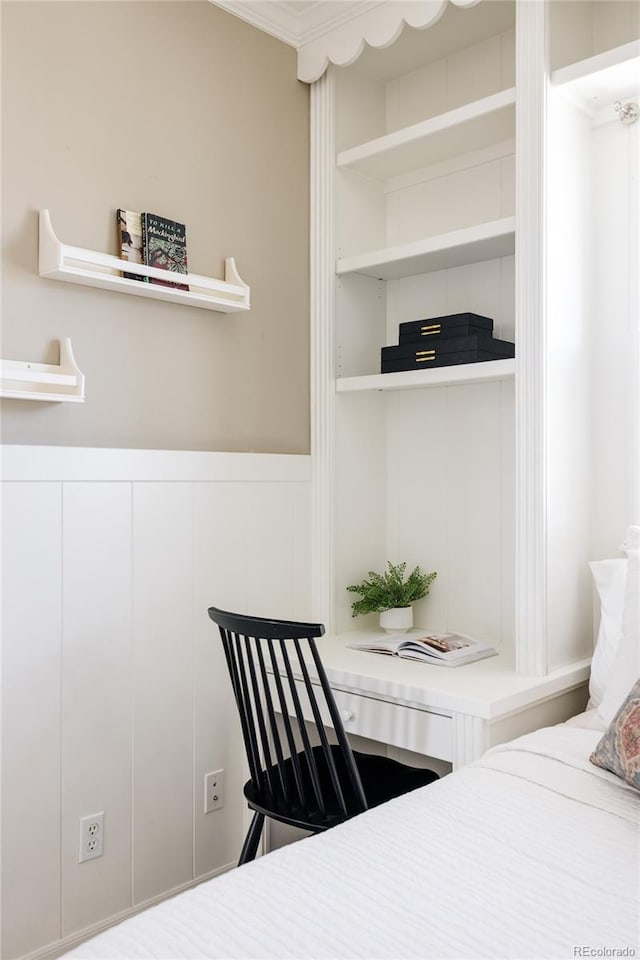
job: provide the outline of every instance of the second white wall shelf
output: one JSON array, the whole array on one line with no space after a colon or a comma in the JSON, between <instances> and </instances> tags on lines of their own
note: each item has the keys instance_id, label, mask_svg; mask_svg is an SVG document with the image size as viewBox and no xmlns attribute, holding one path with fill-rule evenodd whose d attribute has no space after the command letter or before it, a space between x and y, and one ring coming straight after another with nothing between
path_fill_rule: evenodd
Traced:
<instances>
[{"instance_id":1,"label":"second white wall shelf","mask_svg":"<svg viewBox=\"0 0 640 960\"><path fill-rule=\"evenodd\" d=\"M58 365L37 363L26 361L0 360L0 397L51 402L85 402L85 378L75 362L70 338L59 341L60 349L60 361Z\"/></svg>"},{"instance_id":2,"label":"second white wall shelf","mask_svg":"<svg viewBox=\"0 0 640 960\"><path fill-rule=\"evenodd\" d=\"M116 257L64 244L55 235L48 210L41 210L39 224L39 272L40 276L149 298L178 303L225 313L250 310L250 287L240 278L233 257L225 259L225 281L190 273L179 275L179 282L189 285L189 290L183 290L158 284L144 283L121 276L123 271L146 277L167 281L169 275L172 281L174 276L167 271L122 260Z\"/></svg>"}]
</instances>

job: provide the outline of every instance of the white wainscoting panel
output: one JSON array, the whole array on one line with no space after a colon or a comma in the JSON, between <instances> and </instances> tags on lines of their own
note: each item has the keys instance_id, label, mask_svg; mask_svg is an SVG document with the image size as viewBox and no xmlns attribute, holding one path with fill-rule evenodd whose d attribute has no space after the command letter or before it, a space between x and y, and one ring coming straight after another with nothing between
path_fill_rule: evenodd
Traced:
<instances>
[{"instance_id":1,"label":"white wainscoting panel","mask_svg":"<svg viewBox=\"0 0 640 960\"><path fill-rule=\"evenodd\" d=\"M218 631L206 614L210 605L293 619L310 619L310 458L303 456L3 447L2 522L3 654L2 775L3 887L1 956L5 959L56 954L148 901L153 901L235 864L242 844L245 806L240 792L245 774L239 727ZM106 814L104 856L78 865L79 817L102 811ZM203 806L203 774L222 768L225 772L225 807L205 816Z\"/></svg>"},{"instance_id":2,"label":"white wainscoting panel","mask_svg":"<svg viewBox=\"0 0 640 960\"><path fill-rule=\"evenodd\" d=\"M60 937L60 813L61 607L61 485L54 483L5 483L2 492L2 751L2 927L4 934L1 956L12 957Z\"/></svg>"},{"instance_id":3,"label":"white wainscoting panel","mask_svg":"<svg viewBox=\"0 0 640 960\"><path fill-rule=\"evenodd\" d=\"M204 777L207 772L224 769L226 797L240 797L243 780L243 749L237 717L218 629L208 617L207 610L212 604L231 611L247 609L247 483L202 483L195 485L194 508L194 552L195 562L194 587L194 811L195 875L203 875L222 863L230 863L236 859L242 843L242 822L235 803L228 799L223 809L204 815Z\"/></svg>"},{"instance_id":4,"label":"white wainscoting panel","mask_svg":"<svg viewBox=\"0 0 640 960\"><path fill-rule=\"evenodd\" d=\"M133 744L134 754L133 777L133 903L143 902L190 879L193 874L192 810L193 806L193 659L192 628L193 612L193 483L135 483L133 493Z\"/></svg>"},{"instance_id":5,"label":"white wainscoting panel","mask_svg":"<svg viewBox=\"0 0 640 960\"><path fill-rule=\"evenodd\" d=\"M119 483L69 483L63 485L63 527L62 534L63 582L62 717L60 743L62 762L62 936L127 908L131 901L131 707L132 687L131 630L132 579L131 558L131 484ZM104 857L78 864L79 818L104 810Z\"/></svg>"}]
</instances>

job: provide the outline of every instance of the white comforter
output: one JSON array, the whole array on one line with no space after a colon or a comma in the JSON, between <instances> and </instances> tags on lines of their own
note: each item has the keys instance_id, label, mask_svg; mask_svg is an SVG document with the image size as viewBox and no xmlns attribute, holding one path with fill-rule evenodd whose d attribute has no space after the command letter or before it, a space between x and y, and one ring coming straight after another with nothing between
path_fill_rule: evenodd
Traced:
<instances>
[{"instance_id":1,"label":"white comforter","mask_svg":"<svg viewBox=\"0 0 640 960\"><path fill-rule=\"evenodd\" d=\"M640 795L622 781L588 763L588 757L601 732L562 726L541 730L490 751L480 761L436 783L369 812L319 837L308 838L206 883L118 925L68 954L76 958L318 958L495 958L553 958L559 960L588 956L640 955Z\"/></svg>"}]
</instances>

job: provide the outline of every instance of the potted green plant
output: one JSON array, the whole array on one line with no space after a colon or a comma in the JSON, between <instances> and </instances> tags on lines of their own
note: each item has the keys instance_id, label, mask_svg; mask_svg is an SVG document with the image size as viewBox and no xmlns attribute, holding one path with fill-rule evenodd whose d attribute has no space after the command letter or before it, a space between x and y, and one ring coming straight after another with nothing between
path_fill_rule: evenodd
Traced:
<instances>
[{"instance_id":1,"label":"potted green plant","mask_svg":"<svg viewBox=\"0 0 640 960\"><path fill-rule=\"evenodd\" d=\"M352 613L353 617L375 612L380 614L380 627L387 632L404 632L413 626L413 611L412 604L428 594L432 583L438 574L434 571L426 575L417 565L405 580L406 562L394 565L388 560L387 569L384 573L369 572L367 577L361 583L348 586L347 591L360 595L352 604Z\"/></svg>"}]
</instances>

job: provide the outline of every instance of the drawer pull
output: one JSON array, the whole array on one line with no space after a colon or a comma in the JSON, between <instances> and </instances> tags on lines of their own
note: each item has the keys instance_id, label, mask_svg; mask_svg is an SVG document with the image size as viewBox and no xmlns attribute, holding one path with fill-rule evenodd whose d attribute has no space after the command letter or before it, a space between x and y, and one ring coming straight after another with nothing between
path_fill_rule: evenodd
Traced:
<instances>
[{"instance_id":1,"label":"drawer pull","mask_svg":"<svg viewBox=\"0 0 640 960\"><path fill-rule=\"evenodd\" d=\"M340 711L343 722L347 722L351 721L355 719L355 713L350 710L344 709Z\"/></svg>"}]
</instances>

